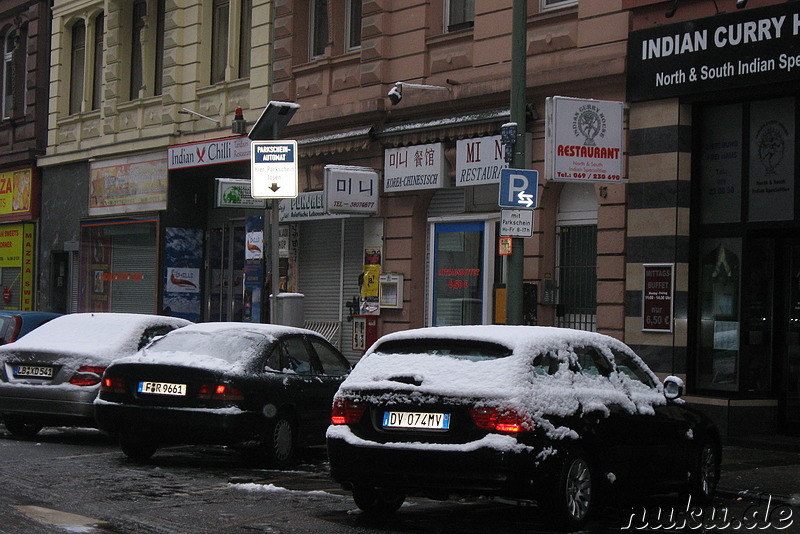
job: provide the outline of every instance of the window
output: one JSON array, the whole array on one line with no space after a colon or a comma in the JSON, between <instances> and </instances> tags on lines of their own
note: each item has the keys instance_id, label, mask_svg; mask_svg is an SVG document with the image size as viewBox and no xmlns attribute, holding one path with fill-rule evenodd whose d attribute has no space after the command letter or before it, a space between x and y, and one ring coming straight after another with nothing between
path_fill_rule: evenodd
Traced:
<instances>
[{"instance_id":1,"label":"window","mask_svg":"<svg viewBox=\"0 0 800 534\"><path fill-rule=\"evenodd\" d=\"M651 388L656 387L650 374L645 371L630 355L620 351L612 350L617 371L625 375L630 379L636 382L642 383Z\"/></svg>"},{"instance_id":2,"label":"window","mask_svg":"<svg viewBox=\"0 0 800 534\"><path fill-rule=\"evenodd\" d=\"M299 374L308 374L313 372L310 356L308 349L304 341L301 337L290 337L284 339L281 343L283 355L282 356L282 368L291 370Z\"/></svg>"},{"instance_id":3,"label":"window","mask_svg":"<svg viewBox=\"0 0 800 534\"><path fill-rule=\"evenodd\" d=\"M346 45L346 52L360 48L361 44L361 27L362 5L362 0L347 0L346 7L345 33Z\"/></svg>"},{"instance_id":4,"label":"window","mask_svg":"<svg viewBox=\"0 0 800 534\"><path fill-rule=\"evenodd\" d=\"M143 88L144 84L144 32L146 28L146 23L147 7L146 0L134 0L133 5L132 28L131 53L130 70L130 99L133 100L140 98L140 92Z\"/></svg>"},{"instance_id":5,"label":"window","mask_svg":"<svg viewBox=\"0 0 800 534\"><path fill-rule=\"evenodd\" d=\"M583 374L608 376L612 369L610 363L592 347L575 347L574 350L577 356L579 365Z\"/></svg>"},{"instance_id":6,"label":"window","mask_svg":"<svg viewBox=\"0 0 800 534\"><path fill-rule=\"evenodd\" d=\"M212 28L211 78L211 83L214 84L225 80L225 70L227 62L229 32L230 4L228 0L214 0L213 5Z\"/></svg>"},{"instance_id":7,"label":"window","mask_svg":"<svg viewBox=\"0 0 800 534\"><path fill-rule=\"evenodd\" d=\"M452 32L473 27L475 15L474 0L448 0L446 3L446 32Z\"/></svg>"},{"instance_id":8,"label":"window","mask_svg":"<svg viewBox=\"0 0 800 534\"><path fill-rule=\"evenodd\" d=\"M311 337L309 339L322 365L324 374L334 376L342 376L349 373L350 368L347 362L334 348L320 340Z\"/></svg>"},{"instance_id":9,"label":"window","mask_svg":"<svg viewBox=\"0 0 800 534\"><path fill-rule=\"evenodd\" d=\"M154 87L154 95L161 95L163 92L163 77L164 55L165 23L165 0L157 0L156 27L155 59L154 72L155 76Z\"/></svg>"},{"instance_id":10,"label":"window","mask_svg":"<svg viewBox=\"0 0 800 534\"><path fill-rule=\"evenodd\" d=\"M96 110L100 109L102 94L103 53L104 43L104 17L101 13L95 20L95 31L93 80L92 103L91 109Z\"/></svg>"},{"instance_id":11,"label":"window","mask_svg":"<svg viewBox=\"0 0 800 534\"><path fill-rule=\"evenodd\" d=\"M233 78L245 78L250 76L252 44L252 0L213 0L211 7L211 19L210 84L216 84Z\"/></svg>"},{"instance_id":12,"label":"window","mask_svg":"<svg viewBox=\"0 0 800 534\"><path fill-rule=\"evenodd\" d=\"M540 0L540 7L542 11L567 7L576 5L578 2L578 0Z\"/></svg>"},{"instance_id":13,"label":"window","mask_svg":"<svg viewBox=\"0 0 800 534\"><path fill-rule=\"evenodd\" d=\"M19 33L15 30L10 30L3 40L3 78L2 82L3 86L2 101L2 118L7 118L11 116L13 110L14 104L15 70L14 53L17 47L19 39Z\"/></svg>"},{"instance_id":14,"label":"window","mask_svg":"<svg viewBox=\"0 0 800 534\"><path fill-rule=\"evenodd\" d=\"M310 58L313 59L324 55L326 47L328 43L328 0L311 0L311 14L310 19L311 23L310 34L311 38L310 43Z\"/></svg>"},{"instance_id":15,"label":"window","mask_svg":"<svg viewBox=\"0 0 800 534\"><path fill-rule=\"evenodd\" d=\"M239 78L244 78L249 77L251 65L251 43L252 21L252 0L242 0L241 11L239 45Z\"/></svg>"},{"instance_id":16,"label":"window","mask_svg":"<svg viewBox=\"0 0 800 534\"><path fill-rule=\"evenodd\" d=\"M72 26L71 45L70 87L69 113L74 114L82 112L83 91L85 77L84 72L84 67L86 47L86 27L84 21L78 21Z\"/></svg>"}]
</instances>

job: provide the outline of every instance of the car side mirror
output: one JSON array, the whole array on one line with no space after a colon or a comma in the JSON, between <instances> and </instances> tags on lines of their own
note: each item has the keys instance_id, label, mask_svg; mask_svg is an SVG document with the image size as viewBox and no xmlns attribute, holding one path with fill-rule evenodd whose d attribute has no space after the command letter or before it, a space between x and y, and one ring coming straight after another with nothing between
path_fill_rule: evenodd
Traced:
<instances>
[{"instance_id":1,"label":"car side mirror","mask_svg":"<svg viewBox=\"0 0 800 534\"><path fill-rule=\"evenodd\" d=\"M683 380L675 376L668 376L664 381L664 393L665 397L669 400L673 400L681 397L684 391L684 384Z\"/></svg>"}]
</instances>

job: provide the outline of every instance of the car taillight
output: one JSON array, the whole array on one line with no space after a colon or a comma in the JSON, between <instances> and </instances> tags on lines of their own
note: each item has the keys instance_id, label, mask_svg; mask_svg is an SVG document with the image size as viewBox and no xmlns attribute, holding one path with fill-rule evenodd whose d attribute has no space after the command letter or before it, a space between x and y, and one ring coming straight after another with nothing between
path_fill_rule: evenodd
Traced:
<instances>
[{"instance_id":1,"label":"car taillight","mask_svg":"<svg viewBox=\"0 0 800 534\"><path fill-rule=\"evenodd\" d=\"M101 382L101 378L105 370L105 367L93 366L80 366L70 380L70 384L81 386L92 386Z\"/></svg>"},{"instance_id":2,"label":"car taillight","mask_svg":"<svg viewBox=\"0 0 800 534\"><path fill-rule=\"evenodd\" d=\"M332 406L331 423L334 425L355 424L359 422L367 406L356 401L340 398L336 398Z\"/></svg>"},{"instance_id":3,"label":"car taillight","mask_svg":"<svg viewBox=\"0 0 800 534\"><path fill-rule=\"evenodd\" d=\"M125 393L125 381L121 378L104 377L102 380L100 390L102 392Z\"/></svg>"},{"instance_id":4,"label":"car taillight","mask_svg":"<svg viewBox=\"0 0 800 534\"><path fill-rule=\"evenodd\" d=\"M527 418L512 410L507 410L501 411L494 407L471 408L470 413L477 427L487 430L513 433L532 430L532 425Z\"/></svg>"},{"instance_id":5,"label":"car taillight","mask_svg":"<svg viewBox=\"0 0 800 534\"><path fill-rule=\"evenodd\" d=\"M197 394L197 398L207 400L232 401L244 400L244 395L242 391L228 384L204 384L200 386Z\"/></svg>"}]
</instances>

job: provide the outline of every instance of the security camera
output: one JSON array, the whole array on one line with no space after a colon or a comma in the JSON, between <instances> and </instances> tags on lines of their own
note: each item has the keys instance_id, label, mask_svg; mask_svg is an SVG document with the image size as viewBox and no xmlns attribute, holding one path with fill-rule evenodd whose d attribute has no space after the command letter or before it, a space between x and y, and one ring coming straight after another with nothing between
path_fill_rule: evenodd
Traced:
<instances>
[{"instance_id":1,"label":"security camera","mask_svg":"<svg viewBox=\"0 0 800 534\"><path fill-rule=\"evenodd\" d=\"M392 105L397 105L402 99L402 86L396 85L389 90L388 95Z\"/></svg>"},{"instance_id":2,"label":"security camera","mask_svg":"<svg viewBox=\"0 0 800 534\"><path fill-rule=\"evenodd\" d=\"M741 9L745 7L747 3L747 0L737 0L736 3L736 7L737 9Z\"/></svg>"}]
</instances>

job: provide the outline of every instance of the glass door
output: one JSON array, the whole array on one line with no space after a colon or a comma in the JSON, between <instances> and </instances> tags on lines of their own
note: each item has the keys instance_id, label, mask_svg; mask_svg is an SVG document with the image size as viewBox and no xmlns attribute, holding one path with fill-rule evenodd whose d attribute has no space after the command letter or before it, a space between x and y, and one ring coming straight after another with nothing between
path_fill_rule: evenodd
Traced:
<instances>
[{"instance_id":1,"label":"glass door","mask_svg":"<svg viewBox=\"0 0 800 534\"><path fill-rule=\"evenodd\" d=\"M206 287L210 289L206 301L206 321L243 321L244 286L243 281L244 276L245 244L245 238L246 234L244 221L230 221L209 229L207 239L207 256L208 262Z\"/></svg>"},{"instance_id":2,"label":"glass door","mask_svg":"<svg viewBox=\"0 0 800 534\"><path fill-rule=\"evenodd\" d=\"M789 286L787 293L789 298L787 313L785 317L786 334L785 347L785 358L782 371L785 378L785 383L782 388L782 411L783 415L782 422L783 430L792 434L800 434L800 241L794 240L789 244L789 274L785 281Z\"/></svg>"}]
</instances>

